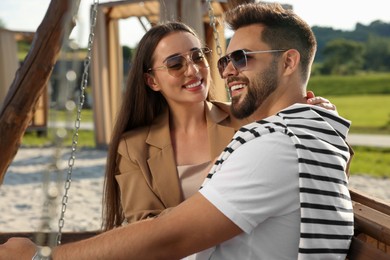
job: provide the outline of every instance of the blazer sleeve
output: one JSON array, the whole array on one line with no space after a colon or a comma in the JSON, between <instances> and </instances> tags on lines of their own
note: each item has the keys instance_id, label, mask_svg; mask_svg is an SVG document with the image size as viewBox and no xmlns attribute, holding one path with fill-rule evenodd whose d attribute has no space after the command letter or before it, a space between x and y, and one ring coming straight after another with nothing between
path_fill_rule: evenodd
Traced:
<instances>
[{"instance_id":1,"label":"blazer sleeve","mask_svg":"<svg viewBox=\"0 0 390 260\"><path fill-rule=\"evenodd\" d=\"M118 156L117 160L118 170L116 174L116 180L120 188L121 203L124 213L126 219L129 223L156 216L166 209L155 190L153 190L153 185L151 176L146 164L146 158L141 158L147 155L143 156L141 151L138 151L140 158L132 158L129 154L129 148L125 140L122 140L118 148Z\"/></svg>"}]
</instances>

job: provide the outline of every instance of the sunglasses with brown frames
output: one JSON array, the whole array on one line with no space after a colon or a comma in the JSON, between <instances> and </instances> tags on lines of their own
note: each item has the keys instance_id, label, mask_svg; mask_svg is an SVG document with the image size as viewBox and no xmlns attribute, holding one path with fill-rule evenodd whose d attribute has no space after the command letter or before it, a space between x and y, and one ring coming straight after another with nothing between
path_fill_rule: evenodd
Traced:
<instances>
[{"instance_id":1,"label":"sunglasses with brown frames","mask_svg":"<svg viewBox=\"0 0 390 260\"><path fill-rule=\"evenodd\" d=\"M175 77L179 77L183 75L187 69L190 62L197 66L199 68L208 68L209 66L206 56L212 52L209 48L200 48L202 49L197 49L184 53L168 57L168 58L163 61L163 66L152 68L148 68L148 73L155 70L161 70L166 69L169 75Z\"/></svg>"}]
</instances>

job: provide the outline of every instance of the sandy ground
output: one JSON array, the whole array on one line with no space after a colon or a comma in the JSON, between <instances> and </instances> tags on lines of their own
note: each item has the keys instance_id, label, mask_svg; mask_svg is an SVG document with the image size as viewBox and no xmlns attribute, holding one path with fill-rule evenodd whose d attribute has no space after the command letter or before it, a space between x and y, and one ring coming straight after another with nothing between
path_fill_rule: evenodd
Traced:
<instances>
[{"instance_id":1,"label":"sandy ground","mask_svg":"<svg viewBox=\"0 0 390 260\"><path fill-rule=\"evenodd\" d=\"M0 189L0 232L17 232L42 230L42 225L45 214L43 184L43 173L48 173L49 166L56 162L53 158L54 150L50 148L21 148L7 171L4 182ZM101 224L101 205L104 169L106 158L106 150L83 150L77 151L72 176L72 180L68 194L68 202L66 206L63 231L75 231L98 230ZM390 202L390 179L380 179L363 176L351 176L350 181L350 187L381 199ZM55 184L50 185L50 190L58 188L59 193L55 200L54 212L51 217L50 227L54 232L58 230L59 217L61 213L64 189L64 179L66 181L70 151L65 149L62 153L60 164L62 178L59 185Z\"/></svg>"}]
</instances>

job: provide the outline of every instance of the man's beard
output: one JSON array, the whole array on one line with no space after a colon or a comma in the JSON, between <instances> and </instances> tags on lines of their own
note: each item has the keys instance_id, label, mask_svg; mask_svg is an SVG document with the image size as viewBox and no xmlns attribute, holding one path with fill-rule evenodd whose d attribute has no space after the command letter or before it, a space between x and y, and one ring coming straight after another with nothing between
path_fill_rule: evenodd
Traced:
<instances>
[{"instance_id":1,"label":"man's beard","mask_svg":"<svg viewBox=\"0 0 390 260\"><path fill-rule=\"evenodd\" d=\"M240 103L241 96L232 97L232 101L231 110L232 114L237 118L242 119L247 117L253 114L261 105L276 89L278 84L277 71L277 62L275 58L270 65L270 67L264 71L257 74L253 80L248 84L247 89L247 93L243 100Z\"/></svg>"}]
</instances>

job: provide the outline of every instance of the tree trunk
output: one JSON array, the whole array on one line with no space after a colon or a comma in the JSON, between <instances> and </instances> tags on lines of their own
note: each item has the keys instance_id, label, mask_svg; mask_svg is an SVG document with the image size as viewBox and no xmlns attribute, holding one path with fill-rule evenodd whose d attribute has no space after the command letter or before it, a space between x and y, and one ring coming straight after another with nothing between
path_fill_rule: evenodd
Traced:
<instances>
[{"instance_id":1,"label":"tree trunk","mask_svg":"<svg viewBox=\"0 0 390 260\"><path fill-rule=\"evenodd\" d=\"M0 185L3 181L4 177L6 171L16 154L26 129L30 123L33 115L35 106L51 75L53 68L61 49L63 37L68 37L74 26L72 22L71 11L73 1L69 0L52 0L44 18L41 23L36 32L29 52L23 63L16 73L0 111ZM77 6L79 5L79 1L75 1Z\"/></svg>"}]
</instances>

